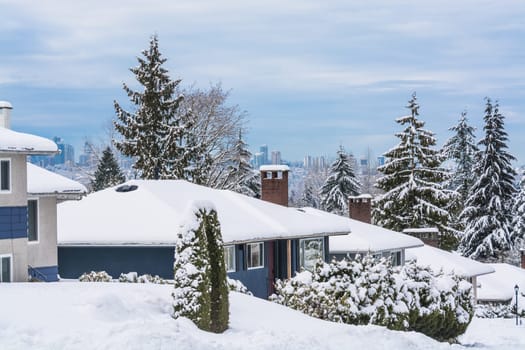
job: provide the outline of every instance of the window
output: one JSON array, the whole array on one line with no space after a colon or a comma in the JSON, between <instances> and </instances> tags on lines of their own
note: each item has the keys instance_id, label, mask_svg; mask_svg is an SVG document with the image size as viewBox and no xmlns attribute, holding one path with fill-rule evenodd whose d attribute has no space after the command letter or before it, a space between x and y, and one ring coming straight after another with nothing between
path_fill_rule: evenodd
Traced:
<instances>
[{"instance_id":1,"label":"window","mask_svg":"<svg viewBox=\"0 0 525 350\"><path fill-rule=\"evenodd\" d=\"M302 239L299 241L300 255L299 260L300 267L306 270L312 271L314 269L315 265L319 259L324 260L324 238L315 238L313 239Z\"/></svg>"},{"instance_id":2,"label":"window","mask_svg":"<svg viewBox=\"0 0 525 350\"><path fill-rule=\"evenodd\" d=\"M266 174L266 179L272 179L272 173L271 171L267 171Z\"/></svg>"},{"instance_id":3,"label":"window","mask_svg":"<svg viewBox=\"0 0 525 350\"><path fill-rule=\"evenodd\" d=\"M264 251L263 244L262 242L260 243L256 243L248 244L246 245L247 249L247 267L248 269L252 269L264 267Z\"/></svg>"},{"instance_id":4,"label":"window","mask_svg":"<svg viewBox=\"0 0 525 350\"><path fill-rule=\"evenodd\" d=\"M12 270L11 263L11 256L3 255L5 256L0 256L0 282L11 282L11 268Z\"/></svg>"},{"instance_id":5,"label":"window","mask_svg":"<svg viewBox=\"0 0 525 350\"><path fill-rule=\"evenodd\" d=\"M29 242L33 242L38 241L38 201L36 200L28 200L28 240Z\"/></svg>"},{"instance_id":6,"label":"window","mask_svg":"<svg viewBox=\"0 0 525 350\"><path fill-rule=\"evenodd\" d=\"M0 191L9 191L11 190L10 183L11 178L10 173L10 160L8 160L2 159L4 160L0 160Z\"/></svg>"},{"instance_id":7,"label":"window","mask_svg":"<svg viewBox=\"0 0 525 350\"><path fill-rule=\"evenodd\" d=\"M232 272L236 271L235 260L235 246L231 245L229 246L224 246L224 255L226 270L228 272Z\"/></svg>"},{"instance_id":8,"label":"window","mask_svg":"<svg viewBox=\"0 0 525 350\"><path fill-rule=\"evenodd\" d=\"M391 254L392 266L400 266L402 265L401 256L401 251L392 251Z\"/></svg>"}]
</instances>

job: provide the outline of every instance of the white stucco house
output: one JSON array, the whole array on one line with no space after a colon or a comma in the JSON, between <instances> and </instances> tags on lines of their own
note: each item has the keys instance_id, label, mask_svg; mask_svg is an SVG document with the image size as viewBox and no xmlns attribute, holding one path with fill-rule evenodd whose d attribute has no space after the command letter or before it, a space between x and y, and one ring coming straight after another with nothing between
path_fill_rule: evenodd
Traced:
<instances>
[{"instance_id":1,"label":"white stucco house","mask_svg":"<svg viewBox=\"0 0 525 350\"><path fill-rule=\"evenodd\" d=\"M56 202L68 199L78 199L87 192L85 187L76 182L27 163L27 155L51 155L58 152L57 145L50 140L38 136L14 131L10 129L10 121L12 106L9 102L0 101L0 282L23 282L31 278L46 281L54 281L58 280L56 225Z\"/></svg>"}]
</instances>

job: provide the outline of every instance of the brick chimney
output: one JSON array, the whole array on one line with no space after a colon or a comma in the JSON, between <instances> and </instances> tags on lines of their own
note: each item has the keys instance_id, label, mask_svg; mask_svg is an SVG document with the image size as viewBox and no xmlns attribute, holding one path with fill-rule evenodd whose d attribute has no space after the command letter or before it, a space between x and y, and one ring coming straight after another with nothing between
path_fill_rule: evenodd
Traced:
<instances>
[{"instance_id":1,"label":"brick chimney","mask_svg":"<svg viewBox=\"0 0 525 350\"><path fill-rule=\"evenodd\" d=\"M261 179L261 199L266 201L285 206L288 206L288 177L289 167L285 165L265 165L260 167Z\"/></svg>"},{"instance_id":2,"label":"brick chimney","mask_svg":"<svg viewBox=\"0 0 525 350\"><path fill-rule=\"evenodd\" d=\"M12 106L9 102L5 101L0 101L0 127L7 128L5 129L10 129L10 119L11 111L13 107Z\"/></svg>"},{"instance_id":3,"label":"brick chimney","mask_svg":"<svg viewBox=\"0 0 525 350\"><path fill-rule=\"evenodd\" d=\"M349 196L349 217L355 220L371 224L371 208L372 196L369 194L363 194L358 196Z\"/></svg>"},{"instance_id":4,"label":"brick chimney","mask_svg":"<svg viewBox=\"0 0 525 350\"><path fill-rule=\"evenodd\" d=\"M525 269L525 249L521 249L520 251L521 257L521 268L524 269Z\"/></svg>"}]
</instances>

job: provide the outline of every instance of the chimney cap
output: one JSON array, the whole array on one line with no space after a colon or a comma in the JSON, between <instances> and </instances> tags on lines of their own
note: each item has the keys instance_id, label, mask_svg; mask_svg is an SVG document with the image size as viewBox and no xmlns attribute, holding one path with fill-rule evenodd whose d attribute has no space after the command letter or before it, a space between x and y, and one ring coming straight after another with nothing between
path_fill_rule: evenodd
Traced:
<instances>
[{"instance_id":1,"label":"chimney cap","mask_svg":"<svg viewBox=\"0 0 525 350\"><path fill-rule=\"evenodd\" d=\"M12 104L7 101L0 101L0 108L2 108L13 109Z\"/></svg>"},{"instance_id":2,"label":"chimney cap","mask_svg":"<svg viewBox=\"0 0 525 350\"><path fill-rule=\"evenodd\" d=\"M290 170L288 166L286 165L264 165L260 167L260 171L264 172L269 171L288 171Z\"/></svg>"},{"instance_id":3,"label":"chimney cap","mask_svg":"<svg viewBox=\"0 0 525 350\"><path fill-rule=\"evenodd\" d=\"M350 196L347 198L352 199L371 199L373 198L372 195L368 194L361 194L357 196Z\"/></svg>"}]
</instances>

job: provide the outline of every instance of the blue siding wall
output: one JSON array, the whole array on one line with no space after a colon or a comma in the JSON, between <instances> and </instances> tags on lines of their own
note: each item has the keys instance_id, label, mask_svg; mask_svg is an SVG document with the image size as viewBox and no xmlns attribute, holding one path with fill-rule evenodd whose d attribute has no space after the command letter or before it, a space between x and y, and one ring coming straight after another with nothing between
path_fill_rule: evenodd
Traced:
<instances>
[{"instance_id":1,"label":"blue siding wall","mask_svg":"<svg viewBox=\"0 0 525 350\"><path fill-rule=\"evenodd\" d=\"M270 246L274 242L264 242L264 267L248 270L246 267L245 252L245 245L236 245L236 272L228 272L228 277L241 281L255 296L266 299L269 295L270 276L269 273L269 258Z\"/></svg>"},{"instance_id":2,"label":"blue siding wall","mask_svg":"<svg viewBox=\"0 0 525 350\"><path fill-rule=\"evenodd\" d=\"M0 239L11 239L22 238L27 237L27 206L23 206L21 207L0 207Z\"/></svg>"},{"instance_id":3,"label":"blue siding wall","mask_svg":"<svg viewBox=\"0 0 525 350\"><path fill-rule=\"evenodd\" d=\"M158 275L165 279L173 279L174 247L58 247L58 259L59 273L62 278L77 278L85 272L94 271L100 271L104 270L114 278L118 278L121 273L136 272L140 275L145 274Z\"/></svg>"},{"instance_id":4,"label":"blue siding wall","mask_svg":"<svg viewBox=\"0 0 525 350\"><path fill-rule=\"evenodd\" d=\"M41 281L48 282L53 282L58 281L58 266L49 266L45 267L33 267L28 269L28 273L30 277Z\"/></svg>"}]
</instances>

